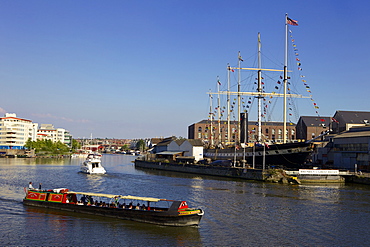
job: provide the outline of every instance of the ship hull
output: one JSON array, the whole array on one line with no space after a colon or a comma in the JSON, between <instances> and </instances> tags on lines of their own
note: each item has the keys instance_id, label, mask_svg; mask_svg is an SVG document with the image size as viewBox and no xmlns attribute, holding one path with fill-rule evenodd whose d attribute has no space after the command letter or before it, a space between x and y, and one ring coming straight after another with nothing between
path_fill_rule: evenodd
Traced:
<instances>
[{"instance_id":1,"label":"ship hull","mask_svg":"<svg viewBox=\"0 0 370 247\"><path fill-rule=\"evenodd\" d=\"M295 168L303 168L307 162L310 158L313 148L311 144L307 143L290 143L288 144L281 144L271 145L263 147L250 147L237 149L233 148L217 149L205 149L203 154L204 158L210 158L213 160L236 160L242 163L242 160L246 160L246 163L250 166L254 164L256 168L262 168L263 164L270 167Z\"/></svg>"},{"instance_id":2,"label":"ship hull","mask_svg":"<svg viewBox=\"0 0 370 247\"><path fill-rule=\"evenodd\" d=\"M102 216L135 221L154 224L169 226L194 226L199 225L199 223L203 214L199 215L181 215L181 216L159 211L147 211L127 209L89 206L60 203L56 203L43 201L35 201L24 199L23 202L24 205L37 207L54 209L73 212L87 214Z\"/></svg>"},{"instance_id":3,"label":"ship hull","mask_svg":"<svg viewBox=\"0 0 370 247\"><path fill-rule=\"evenodd\" d=\"M32 206L41 208L52 209L81 213L134 221L169 226L194 226L198 225L204 213L202 209L189 208L186 201L180 201L161 199L148 197L128 196L116 195L88 192L73 192L63 188L50 190L25 190L26 196L23 200L23 204L27 206ZM155 203L166 200L171 206L165 207L150 206L150 202ZM129 205L118 203L122 199L132 201ZM133 201L144 202L142 206L139 202L135 207ZM101 200L99 204L97 197Z\"/></svg>"}]
</instances>

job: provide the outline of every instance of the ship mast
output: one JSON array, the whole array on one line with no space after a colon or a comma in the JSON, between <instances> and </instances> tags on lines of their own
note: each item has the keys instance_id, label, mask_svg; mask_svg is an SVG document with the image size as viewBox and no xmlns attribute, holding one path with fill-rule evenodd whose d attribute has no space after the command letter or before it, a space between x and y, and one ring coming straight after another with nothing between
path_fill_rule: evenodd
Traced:
<instances>
[{"instance_id":1,"label":"ship mast","mask_svg":"<svg viewBox=\"0 0 370 247\"><path fill-rule=\"evenodd\" d=\"M213 120L214 120L212 108L213 108L212 105L212 99L213 97L210 93L209 97L210 95L210 109L209 113L210 117L210 144L212 148L214 146L213 127Z\"/></svg>"},{"instance_id":2,"label":"ship mast","mask_svg":"<svg viewBox=\"0 0 370 247\"><path fill-rule=\"evenodd\" d=\"M285 47L284 66L284 77L283 81L284 87L283 114L283 143L286 143L287 139L287 126L286 122L287 116L287 81L288 75L287 77L288 69L288 65L287 67L288 61L288 21L287 23L288 18L288 14L286 14L285 19Z\"/></svg>"},{"instance_id":3,"label":"ship mast","mask_svg":"<svg viewBox=\"0 0 370 247\"><path fill-rule=\"evenodd\" d=\"M285 29L286 33L285 38L285 49L284 68L283 70L275 69L263 69L261 62L261 40L260 33L258 33L258 68L240 68L240 58L239 60L238 67L230 67L228 63L228 87L227 91L220 91L219 88L217 93L210 92L209 94L218 94L218 111L220 107L219 96L220 94L227 95L227 126L227 142L230 143L230 96L235 94L238 98L238 119L239 123L238 128L238 136L240 136L240 96L245 95L253 96L258 99L258 125L257 142L262 142L262 101L264 97L282 97L284 102L283 103L283 143L287 143L287 96L288 74L288 65L288 16L286 13ZM262 71L283 72L284 74L283 82L284 86L284 90L283 94L273 92L269 93L263 92L262 81ZM257 71L258 75L258 83L257 92L240 92L240 70L253 70ZM238 80L238 88L237 92L230 92L230 71L235 69L239 69ZM289 94L289 97L296 98L311 98L296 94ZM219 132L220 130L220 112L219 114ZM240 51L239 53L239 59L240 57Z\"/></svg>"},{"instance_id":4,"label":"ship mast","mask_svg":"<svg viewBox=\"0 0 370 247\"><path fill-rule=\"evenodd\" d=\"M227 144L231 143L230 142L230 65L228 63L228 79L227 96Z\"/></svg>"},{"instance_id":5,"label":"ship mast","mask_svg":"<svg viewBox=\"0 0 370 247\"><path fill-rule=\"evenodd\" d=\"M258 100L258 127L257 138L257 142L261 142L262 140L262 116L261 114L262 110L261 111L262 105L262 98L263 100L262 91L262 84L261 67L262 69L261 60L261 46L260 33L258 33L258 78L258 85L257 92L260 94L257 96Z\"/></svg>"},{"instance_id":6,"label":"ship mast","mask_svg":"<svg viewBox=\"0 0 370 247\"><path fill-rule=\"evenodd\" d=\"M241 65L241 63L242 59L239 50L238 55L238 69L239 67L238 74L238 86L237 107L238 105L237 117L238 121L240 121L241 107L241 97L240 93L241 89L241 74L240 76L241 70L240 71ZM239 140L240 134L240 124L237 124L237 132L238 136L236 137L236 141Z\"/></svg>"},{"instance_id":7,"label":"ship mast","mask_svg":"<svg viewBox=\"0 0 370 247\"><path fill-rule=\"evenodd\" d=\"M221 108L220 101L220 94L219 94L218 95L218 99L217 97L218 103L218 107L217 105L218 113L218 145L221 144L222 141L221 136L221 122L220 124L221 117L221 113L220 106ZM218 78L217 88L218 92L218 94L220 91L220 82Z\"/></svg>"}]
</instances>

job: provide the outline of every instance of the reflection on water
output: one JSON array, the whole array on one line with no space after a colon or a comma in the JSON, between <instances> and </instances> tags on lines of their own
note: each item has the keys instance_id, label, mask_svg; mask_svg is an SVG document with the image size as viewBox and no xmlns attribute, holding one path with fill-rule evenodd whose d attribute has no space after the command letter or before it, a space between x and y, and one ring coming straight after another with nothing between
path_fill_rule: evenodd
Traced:
<instances>
[{"instance_id":1,"label":"reflection on water","mask_svg":"<svg viewBox=\"0 0 370 247\"><path fill-rule=\"evenodd\" d=\"M86 246L86 243L90 243L94 246L99 245L137 246L138 238L144 236L148 239L145 245L166 246L201 246L201 240L198 227L189 227L181 228L160 226L99 216L94 216L83 214L46 209L42 209L30 207L25 207L27 218L26 224L32 226L40 226L45 229L44 235L51 235L59 239L57 243L60 245ZM42 239L42 236L37 236Z\"/></svg>"},{"instance_id":2,"label":"reflection on water","mask_svg":"<svg viewBox=\"0 0 370 247\"><path fill-rule=\"evenodd\" d=\"M204 182L202 178L200 177L195 177L190 181L190 185L189 185L192 189L188 197L198 205L205 205L206 203L204 195Z\"/></svg>"},{"instance_id":3,"label":"reflection on water","mask_svg":"<svg viewBox=\"0 0 370 247\"><path fill-rule=\"evenodd\" d=\"M367 226L370 219L370 187L344 184L307 184L293 186L170 172L136 169L131 162L135 157L122 155L103 155L102 162L108 173L104 175L89 175L79 173L79 167L83 159L0 159L0 231L2 235L2 245L57 246L95 246L99 245L114 246L290 246L363 246L367 241ZM30 180L36 185L42 181L44 188L57 188L66 187L72 190L134 195L181 200L187 200L190 206L199 207L206 211L199 227L182 228L157 226L153 225L102 217L28 207L24 207L21 203L24 196L24 188Z\"/></svg>"},{"instance_id":4,"label":"reflection on water","mask_svg":"<svg viewBox=\"0 0 370 247\"><path fill-rule=\"evenodd\" d=\"M79 173L79 174L81 177L81 179L86 179L86 181L88 185L89 191L97 191L101 190L103 184L105 180L104 176L109 176L105 174L89 174ZM86 192L88 192L87 190Z\"/></svg>"},{"instance_id":5,"label":"reflection on water","mask_svg":"<svg viewBox=\"0 0 370 247\"><path fill-rule=\"evenodd\" d=\"M339 201L340 197L340 188L344 188L344 184L340 183L336 184L318 184L300 185L296 191L300 199L305 200L311 200L317 203L336 203Z\"/></svg>"},{"instance_id":6,"label":"reflection on water","mask_svg":"<svg viewBox=\"0 0 370 247\"><path fill-rule=\"evenodd\" d=\"M10 165L77 165L81 161L80 159L60 158L4 158L0 159L0 164L3 165L5 164Z\"/></svg>"}]
</instances>

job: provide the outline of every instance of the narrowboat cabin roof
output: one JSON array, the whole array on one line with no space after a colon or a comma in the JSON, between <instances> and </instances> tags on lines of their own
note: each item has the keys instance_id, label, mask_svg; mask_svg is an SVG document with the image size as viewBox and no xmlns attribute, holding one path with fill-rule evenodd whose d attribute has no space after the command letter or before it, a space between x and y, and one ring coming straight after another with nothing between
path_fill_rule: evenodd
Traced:
<instances>
[{"instance_id":1,"label":"narrowboat cabin roof","mask_svg":"<svg viewBox=\"0 0 370 247\"><path fill-rule=\"evenodd\" d=\"M79 213L85 213L128 220L171 226L189 226L198 225L205 212L199 208L189 208L187 201L171 200L149 197L145 197L126 195L86 192L82 192L70 191L66 188L62 188L47 190L25 189L26 196L23 200L24 205L71 211ZM126 200L132 200L129 204L119 202L121 199ZM142 201L145 203L139 203L135 206L133 201ZM152 202L157 205L151 205Z\"/></svg>"},{"instance_id":2,"label":"narrowboat cabin roof","mask_svg":"<svg viewBox=\"0 0 370 247\"><path fill-rule=\"evenodd\" d=\"M75 194L92 196L101 197L112 198L116 198L133 200L137 200L153 202L164 201L173 201L171 200L161 199L149 197L143 197L127 195L128 196L109 194L99 193L83 192L79 192L69 191L64 193L71 194Z\"/></svg>"}]
</instances>

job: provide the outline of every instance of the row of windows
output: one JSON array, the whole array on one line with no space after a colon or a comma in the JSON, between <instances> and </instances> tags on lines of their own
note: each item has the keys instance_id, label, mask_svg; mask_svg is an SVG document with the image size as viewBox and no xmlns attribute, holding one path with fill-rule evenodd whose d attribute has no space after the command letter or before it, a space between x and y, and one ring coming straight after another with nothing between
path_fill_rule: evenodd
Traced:
<instances>
[{"instance_id":1,"label":"row of windows","mask_svg":"<svg viewBox=\"0 0 370 247\"><path fill-rule=\"evenodd\" d=\"M22 132L8 131L7 132L3 132L1 133L0 131L0 135L4 136L5 135L26 135L24 134L26 133ZM28 132L27 134L29 134Z\"/></svg>"},{"instance_id":2,"label":"row of windows","mask_svg":"<svg viewBox=\"0 0 370 247\"><path fill-rule=\"evenodd\" d=\"M26 125L22 123L13 123L15 124L10 124L12 126L14 126L25 127ZM0 123L0 126L6 126L4 124ZM8 121L6 122L10 122L12 121ZM14 122L13 120L12 122ZM9 125L9 124L6 124L8 125Z\"/></svg>"},{"instance_id":3,"label":"row of windows","mask_svg":"<svg viewBox=\"0 0 370 247\"><path fill-rule=\"evenodd\" d=\"M271 134L274 135L276 134L276 130L275 129L271 129ZM282 135L282 129L278 129L277 131L279 135ZM290 131L291 133L290 134L295 135L295 131L296 130L292 129ZM236 129L235 128L231 128L231 132L234 133L236 132ZM205 128L204 132L208 132L209 128L210 127L205 127ZM198 132L202 132L202 127L198 127ZM269 134L269 129L265 129L265 133L268 134ZM256 128L252 128L251 131L254 132L256 131ZM222 126L220 132L224 132L223 131L224 128L223 128ZM287 128L286 133L287 134L289 134L289 131ZM214 129L215 131L215 128Z\"/></svg>"},{"instance_id":4,"label":"row of windows","mask_svg":"<svg viewBox=\"0 0 370 247\"><path fill-rule=\"evenodd\" d=\"M23 140L26 138L22 137L4 137L0 136L0 139L14 139Z\"/></svg>"},{"instance_id":5,"label":"row of windows","mask_svg":"<svg viewBox=\"0 0 370 247\"><path fill-rule=\"evenodd\" d=\"M210 137L207 133L203 134L202 133L198 133L198 139L208 139ZM278 135L276 139L276 137L277 136L273 135L271 136L271 140L274 140L278 139L278 140L282 139L282 135ZM251 140L255 140L257 139L257 135L254 134L249 136ZM232 140L235 140L236 136L234 135L232 135ZM293 135L291 135L291 139L294 140L295 138L295 136ZM224 137L225 139L227 138L227 134L226 133ZM217 139L217 137L215 137L213 138Z\"/></svg>"},{"instance_id":6,"label":"row of windows","mask_svg":"<svg viewBox=\"0 0 370 247\"><path fill-rule=\"evenodd\" d=\"M7 122L24 122L22 123L26 122L22 120L10 119L2 119L2 121Z\"/></svg>"},{"instance_id":7,"label":"row of windows","mask_svg":"<svg viewBox=\"0 0 370 247\"><path fill-rule=\"evenodd\" d=\"M335 146L335 150L338 151L368 151L368 144L366 143L354 143L350 144L336 144Z\"/></svg>"},{"instance_id":8,"label":"row of windows","mask_svg":"<svg viewBox=\"0 0 370 247\"><path fill-rule=\"evenodd\" d=\"M19 131L25 131L25 129L19 128L12 128L6 127L8 128L0 128L0 130L7 130L10 131L8 130Z\"/></svg>"},{"instance_id":9,"label":"row of windows","mask_svg":"<svg viewBox=\"0 0 370 247\"><path fill-rule=\"evenodd\" d=\"M24 142L16 141L17 142L11 141L13 142L5 141L0 141L0 144L19 144L24 145Z\"/></svg>"}]
</instances>

